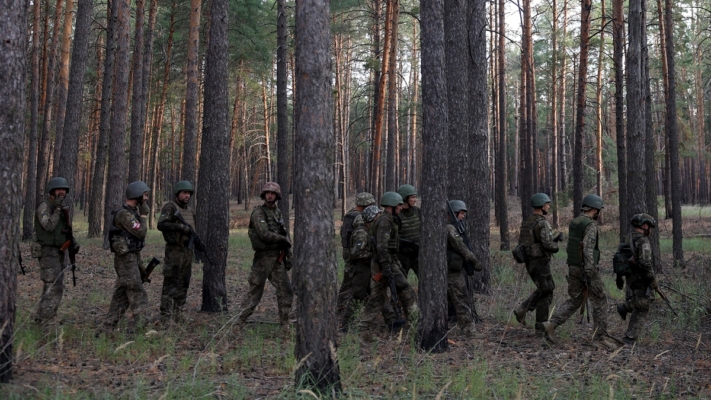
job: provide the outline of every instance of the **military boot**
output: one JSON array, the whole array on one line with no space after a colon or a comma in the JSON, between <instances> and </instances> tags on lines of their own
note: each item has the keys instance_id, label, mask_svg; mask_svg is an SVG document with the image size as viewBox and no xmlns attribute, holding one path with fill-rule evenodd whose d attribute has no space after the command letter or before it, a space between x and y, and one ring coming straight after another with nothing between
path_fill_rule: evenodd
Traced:
<instances>
[{"instance_id":1,"label":"military boot","mask_svg":"<svg viewBox=\"0 0 711 400\"><path fill-rule=\"evenodd\" d=\"M517 307L517 308L513 310L513 312L518 323L519 323L524 326L526 326L526 318L527 310L525 309L520 306Z\"/></svg>"},{"instance_id":2,"label":"military boot","mask_svg":"<svg viewBox=\"0 0 711 400\"><path fill-rule=\"evenodd\" d=\"M628 312L625 304L617 304L616 308L618 313L624 321L626 318Z\"/></svg>"},{"instance_id":3,"label":"military boot","mask_svg":"<svg viewBox=\"0 0 711 400\"><path fill-rule=\"evenodd\" d=\"M547 339L554 343L557 343L557 339L555 335L555 330L557 327L554 323L550 321L542 322L542 326L545 331L545 336L546 334Z\"/></svg>"}]
</instances>

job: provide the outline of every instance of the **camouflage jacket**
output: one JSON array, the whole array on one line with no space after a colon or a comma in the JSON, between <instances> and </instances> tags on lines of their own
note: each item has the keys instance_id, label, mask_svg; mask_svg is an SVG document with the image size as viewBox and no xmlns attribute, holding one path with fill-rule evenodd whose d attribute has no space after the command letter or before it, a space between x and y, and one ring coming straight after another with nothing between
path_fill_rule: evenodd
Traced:
<instances>
[{"instance_id":1,"label":"camouflage jacket","mask_svg":"<svg viewBox=\"0 0 711 400\"><path fill-rule=\"evenodd\" d=\"M634 257L635 261L632 270L632 274L628 276L627 280L631 288L637 290L645 290L650 283L655 280L653 255L651 245L649 238L643 234L638 232L633 232L626 239L627 242L633 244L634 250Z\"/></svg>"},{"instance_id":2,"label":"camouflage jacket","mask_svg":"<svg viewBox=\"0 0 711 400\"><path fill-rule=\"evenodd\" d=\"M66 230L68 227L64 214L58 205L48 199L41 202L36 209L35 218L35 239L39 244L58 247L62 246L67 240Z\"/></svg>"},{"instance_id":3,"label":"camouflage jacket","mask_svg":"<svg viewBox=\"0 0 711 400\"><path fill-rule=\"evenodd\" d=\"M585 232L582 243L583 243L583 253L585 269L594 268L597 266L597 262L599 258L599 255L596 257L595 253L597 248L598 232L598 228L596 223L591 223L585 228Z\"/></svg>"},{"instance_id":4,"label":"camouflage jacket","mask_svg":"<svg viewBox=\"0 0 711 400\"><path fill-rule=\"evenodd\" d=\"M372 222L369 231L370 235L375 239L375 257L378 262L384 265L389 265L395 262L399 244L398 228L393 215L387 212L383 212Z\"/></svg>"},{"instance_id":5,"label":"camouflage jacket","mask_svg":"<svg viewBox=\"0 0 711 400\"><path fill-rule=\"evenodd\" d=\"M195 214L192 209L188 206L183 207L173 201L172 201L165 204L161 211L157 226L158 230L162 232L164 238L167 243L173 245L186 245L190 235L185 233L182 227L182 223L178 221L175 215L178 210L189 225L194 229Z\"/></svg>"},{"instance_id":6,"label":"camouflage jacket","mask_svg":"<svg viewBox=\"0 0 711 400\"><path fill-rule=\"evenodd\" d=\"M353 223L354 230L352 231L351 238L351 248L350 246L351 261L360 262L369 262L373 256L372 244L370 239L371 237L361 215L356 217Z\"/></svg>"},{"instance_id":7,"label":"camouflage jacket","mask_svg":"<svg viewBox=\"0 0 711 400\"><path fill-rule=\"evenodd\" d=\"M266 205L256 206L251 215L248 233L254 251L270 251L283 250L289 247L289 241L283 223L281 212L278 207L271 208Z\"/></svg>"},{"instance_id":8,"label":"camouflage jacket","mask_svg":"<svg viewBox=\"0 0 711 400\"><path fill-rule=\"evenodd\" d=\"M461 271L465 262L473 264L475 266L475 270L480 271L482 270L482 265L473 253L468 248L464 242L463 238L459 234L455 226L451 224L447 224L447 253L448 267L450 271Z\"/></svg>"}]
</instances>

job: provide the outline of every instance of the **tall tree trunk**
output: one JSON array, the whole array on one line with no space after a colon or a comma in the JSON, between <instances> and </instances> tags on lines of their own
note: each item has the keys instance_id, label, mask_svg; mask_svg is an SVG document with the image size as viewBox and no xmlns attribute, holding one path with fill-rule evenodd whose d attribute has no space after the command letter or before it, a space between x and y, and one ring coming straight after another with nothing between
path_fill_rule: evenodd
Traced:
<instances>
[{"instance_id":1,"label":"tall tree trunk","mask_svg":"<svg viewBox=\"0 0 711 400\"><path fill-rule=\"evenodd\" d=\"M197 113L199 93L198 80L198 58L199 32L201 8L201 0L190 0L190 14L188 42L186 74L187 72L185 117L183 160L181 175L181 180L188 180L194 183L197 173L196 169L197 143L197 130L198 118Z\"/></svg>"},{"instance_id":2,"label":"tall tree trunk","mask_svg":"<svg viewBox=\"0 0 711 400\"><path fill-rule=\"evenodd\" d=\"M504 12L505 4L505 0L499 0L498 13L499 30L498 41L498 124L498 149L496 173L496 196L499 207L499 222L501 243L500 250L508 250L510 246L509 239L507 192L507 142L506 119L506 92L505 69L505 16Z\"/></svg>"},{"instance_id":3,"label":"tall tree trunk","mask_svg":"<svg viewBox=\"0 0 711 400\"><path fill-rule=\"evenodd\" d=\"M143 30L145 11L145 0L136 0L134 48L133 55L133 65L131 113L130 128L130 144L128 170L128 182L140 180L142 176L143 146L143 133L144 127L141 123L141 109L146 95L143 91L143 66L144 34Z\"/></svg>"},{"instance_id":4,"label":"tall tree trunk","mask_svg":"<svg viewBox=\"0 0 711 400\"><path fill-rule=\"evenodd\" d=\"M568 176L568 171L566 159L570 156L566 152L565 146L566 138L566 92L567 62L566 49L568 13L568 1L564 0L563 5L562 35L562 52L559 88L559 93L558 97L559 101L559 123L558 147L559 160L558 161L560 190L564 191L567 190ZM574 209L572 215L576 215L579 211Z\"/></svg>"},{"instance_id":5,"label":"tall tree trunk","mask_svg":"<svg viewBox=\"0 0 711 400\"><path fill-rule=\"evenodd\" d=\"M645 185L646 181L645 170L645 138L644 99L642 93L643 78L642 49L647 45L643 41L646 27L643 9L643 0L630 0L628 19L629 41L627 53L627 66L626 70L627 84L627 182L631 183L627 185L627 217L630 218L634 214L647 212ZM627 221L625 233L633 229Z\"/></svg>"},{"instance_id":6,"label":"tall tree trunk","mask_svg":"<svg viewBox=\"0 0 711 400\"><path fill-rule=\"evenodd\" d=\"M468 148L465 144L469 142L471 133L468 107L470 102L469 89L464 83L469 81L470 69L465 67L469 62L469 56L467 42L467 3L459 0L444 0L444 20L445 56L446 68L445 72L448 125L447 134L449 146L445 160L448 166L447 177L447 199L469 201L468 195L470 191L467 185L472 179L471 155Z\"/></svg>"},{"instance_id":7,"label":"tall tree trunk","mask_svg":"<svg viewBox=\"0 0 711 400\"><path fill-rule=\"evenodd\" d=\"M300 199L296 202L294 230L295 279L298 296L297 307L298 318L295 349L295 359L303 360L295 375L296 384L308 386L323 394L341 393L340 372L335 352L336 338L336 253L333 239L335 230L332 217L333 193L329 186L332 176L334 137L332 131L332 106L329 2L324 0L305 0L296 3L296 84L298 90L295 102L296 115L298 119L296 136L302 145L295 147L295 196ZM324 251L315 252L316 247Z\"/></svg>"},{"instance_id":8,"label":"tall tree trunk","mask_svg":"<svg viewBox=\"0 0 711 400\"><path fill-rule=\"evenodd\" d=\"M574 212L578 212L582 206L584 180L583 161L584 134L585 122L586 92L588 55L589 49L589 36L592 4L591 0L581 0L581 7L580 53L580 63L579 67L576 118L574 159L573 169L574 181L574 191L573 195L574 205Z\"/></svg>"},{"instance_id":9,"label":"tall tree trunk","mask_svg":"<svg viewBox=\"0 0 711 400\"><path fill-rule=\"evenodd\" d=\"M551 80L551 117L551 180L552 218L552 224L554 228L558 228L559 224L559 209L558 196L559 186L558 161L559 157L558 150L558 101L564 101L558 98L558 89L559 79L557 74L558 60L558 21L557 0L552 0L552 7L553 14L552 23L552 47ZM506 31L500 29L501 35ZM501 37L500 43L505 38Z\"/></svg>"},{"instance_id":10,"label":"tall tree trunk","mask_svg":"<svg viewBox=\"0 0 711 400\"><path fill-rule=\"evenodd\" d=\"M289 171L288 120L287 71L287 57L288 37L286 7L286 0L277 0L277 65L276 63L277 85L277 182L280 186L283 194L282 198L279 202L279 207L284 218L285 228L289 231L290 224L289 215L290 217L289 196L290 191L289 182Z\"/></svg>"},{"instance_id":11,"label":"tall tree trunk","mask_svg":"<svg viewBox=\"0 0 711 400\"><path fill-rule=\"evenodd\" d=\"M676 265L684 266L681 206L681 179L679 167L679 141L677 129L676 112L676 104L675 59L673 33L673 29L665 29L666 45L666 50L668 73L668 90L666 98L667 117L666 120L666 132L669 139L670 166L671 172L671 186L672 208L673 227L672 231L673 237L673 254ZM673 26L673 9L671 0L665 0L665 26L668 28Z\"/></svg>"},{"instance_id":12,"label":"tall tree trunk","mask_svg":"<svg viewBox=\"0 0 711 400\"><path fill-rule=\"evenodd\" d=\"M669 144L668 137L665 131L664 138L664 147L665 148L664 157L663 180L662 178L665 208L665 219L672 218L671 182L671 171L669 153ZM665 97L668 92L668 68L666 50L667 50L665 29L666 30L662 0L657 0L657 6L659 26L661 63L662 65L663 84ZM663 117L666 122L666 109Z\"/></svg>"},{"instance_id":13,"label":"tall tree trunk","mask_svg":"<svg viewBox=\"0 0 711 400\"><path fill-rule=\"evenodd\" d=\"M116 29L116 20L118 0L111 0L107 7L107 20L106 53L104 60L101 107L98 144L95 156L94 172L89 209L89 223L87 236L91 238L100 236L103 228L104 202L104 189L106 174L106 165L108 153L108 147L111 125L111 103L115 73Z\"/></svg>"},{"instance_id":14,"label":"tall tree trunk","mask_svg":"<svg viewBox=\"0 0 711 400\"><path fill-rule=\"evenodd\" d=\"M228 61L229 55L228 9L228 0L211 0L210 24L206 58L204 101L211 106L206 108L203 120L202 150L200 158L199 183L200 193L197 206L197 221L198 231L207 245L207 250L215 264L205 263L203 267L203 293L201 310L207 312L227 311L227 296L225 276L228 248L229 224L229 147ZM190 169L183 172L193 173Z\"/></svg>"},{"instance_id":15,"label":"tall tree trunk","mask_svg":"<svg viewBox=\"0 0 711 400\"><path fill-rule=\"evenodd\" d=\"M0 5L0 30L2 37L0 44L0 117L0 141L3 145L3 150L0 154L0 174L5 180L5 205L0 212L0 229L3 233L0 237L0 257L3 261L0 271L0 383L9 383L12 378L13 368L13 340L15 336L15 327L17 280L20 252L20 218L22 195L22 183L24 132L26 103L25 94L27 34L27 9L29 2L18 0L1 0Z\"/></svg>"},{"instance_id":16,"label":"tall tree trunk","mask_svg":"<svg viewBox=\"0 0 711 400\"><path fill-rule=\"evenodd\" d=\"M69 70L71 42L74 8L74 0L66 0L65 14L63 24L60 55L59 72L57 87L57 112L55 120L55 134L54 149L55 149L52 173L56 175L58 170L59 163L62 159L61 154L62 143L64 139L64 125L66 110L67 94L69 82Z\"/></svg>"},{"instance_id":17,"label":"tall tree trunk","mask_svg":"<svg viewBox=\"0 0 711 400\"><path fill-rule=\"evenodd\" d=\"M387 0L385 33L382 65L378 87L377 103L374 114L375 124L373 136L371 177L371 191L378 199L382 191L382 171L381 166L382 140L382 136L385 107L385 98L386 82L388 74L390 51L392 27L390 26L393 4L396 0Z\"/></svg>"},{"instance_id":18,"label":"tall tree trunk","mask_svg":"<svg viewBox=\"0 0 711 400\"><path fill-rule=\"evenodd\" d=\"M596 158L596 188L597 195L602 197L603 160L602 155L603 138L602 93L602 72L603 68L605 40L604 36L606 23L605 6L606 0L601 0L600 42L598 54L597 76L596 85Z\"/></svg>"},{"instance_id":19,"label":"tall tree trunk","mask_svg":"<svg viewBox=\"0 0 711 400\"><path fill-rule=\"evenodd\" d=\"M146 122L150 93L151 70L153 57L153 48L154 44L153 33L155 28L157 13L157 0L150 0L148 23L145 36L142 60L142 83L141 87L142 97L142 102L139 109L140 114L138 124L144 133L146 129L150 130L151 124ZM142 179L148 179L146 176ZM144 160L150 162L149 160Z\"/></svg>"},{"instance_id":20,"label":"tall tree trunk","mask_svg":"<svg viewBox=\"0 0 711 400\"><path fill-rule=\"evenodd\" d=\"M535 172L533 162L533 134L535 131L534 125L533 106L534 98L532 77L533 77L532 35L531 8L530 0L524 0L523 5L523 23L521 65L521 99L520 154L520 161L522 165L522 172L519 181L519 192L521 199L522 218L527 218L532 212L529 202L533 193L535 180L534 177Z\"/></svg>"},{"instance_id":21,"label":"tall tree trunk","mask_svg":"<svg viewBox=\"0 0 711 400\"><path fill-rule=\"evenodd\" d=\"M417 116L419 90L418 86L419 82L419 78L418 73L419 69L418 62L419 60L417 48L418 39L417 32L418 22L413 19L413 33L412 56L412 61L413 81L410 117L410 128L409 155L408 153L409 167L408 182L412 185L417 186L417 181L418 177L417 172Z\"/></svg>"},{"instance_id":22,"label":"tall tree trunk","mask_svg":"<svg viewBox=\"0 0 711 400\"><path fill-rule=\"evenodd\" d=\"M397 81L397 63L399 8L399 0L389 0L393 3L390 16L390 20L389 24L391 32L390 33L388 77L388 103L387 107L388 121L388 138L386 178L386 190L397 190L399 165L397 162L398 138L397 119L397 92L398 88Z\"/></svg>"},{"instance_id":23,"label":"tall tree trunk","mask_svg":"<svg viewBox=\"0 0 711 400\"><path fill-rule=\"evenodd\" d=\"M64 138L62 146L56 154L61 155L62 162L58 164L57 175L66 178L71 189L67 195L67 199L73 199L72 204L76 203L76 197L79 193L75 184L75 177L77 170L79 147L79 134L80 130L83 100L84 80L87 64L87 59L91 29L91 18L93 10L93 0L78 0L76 27L74 34L74 44L71 61L71 70L69 76L69 84L66 105L66 115L64 129Z\"/></svg>"},{"instance_id":24,"label":"tall tree trunk","mask_svg":"<svg viewBox=\"0 0 711 400\"><path fill-rule=\"evenodd\" d=\"M420 1L423 105L423 139L422 202L423 217L421 233L421 263L418 298L418 305L421 313L418 327L419 347L425 351L442 352L448 350L448 342L446 338L448 330L447 321L446 229L445 224L446 207L448 135L448 106L445 66L444 0Z\"/></svg>"},{"instance_id":25,"label":"tall tree trunk","mask_svg":"<svg viewBox=\"0 0 711 400\"><path fill-rule=\"evenodd\" d=\"M263 119L264 127L264 134L266 159L265 166L266 166L265 171L266 172L265 179L267 181L272 181L271 152L270 133L270 123L269 108L267 96L267 80L264 80L262 88Z\"/></svg>"},{"instance_id":26,"label":"tall tree trunk","mask_svg":"<svg viewBox=\"0 0 711 400\"><path fill-rule=\"evenodd\" d=\"M627 161L626 138L624 123L624 90L623 85L624 73L623 62L625 35L623 9L623 0L613 0L613 59L615 75L615 126L617 153L619 198L619 230L620 240L623 240L626 234L629 219L627 213Z\"/></svg>"},{"instance_id":27,"label":"tall tree trunk","mask_svg":"<svg viewBox=\"0 0 711 400\"><path fill-rule=\"evenodd\" d=\"M32 238L34 231L34 215L36 195L37 165L37 147L39 103L40 77L40 65L39 61L40 53L40 41L39 37L40 27L40 1L34 1L33 8L32 63L31 88L31 112L28 146L28 151L26 155L28 160L24 202L23 200L24 209L22 223L23 228L22 233L22 240L28 240Z\"/></svg>"}]
</instances>

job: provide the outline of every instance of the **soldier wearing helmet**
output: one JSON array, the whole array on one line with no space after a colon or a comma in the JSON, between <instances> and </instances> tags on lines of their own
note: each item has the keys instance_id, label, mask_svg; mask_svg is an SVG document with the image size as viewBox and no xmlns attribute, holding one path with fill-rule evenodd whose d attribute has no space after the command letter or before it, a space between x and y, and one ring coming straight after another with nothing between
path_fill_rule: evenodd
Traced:
<instances>
[{"instance_id":1,"label":"soldier wearing helmet","mask_svg":"<svg viewBox=\"0 0 711 400\"><path fill-rule=\"evenodd\" d=\"M359 325L362 337L366 341L372 341L370 330L373 326L376 316L383 308L387 300L386 288L388 288L390 279L394 280L398 297L403 307L408 320L413 321L417 314L417 308L415 294L401 270L401 266L397 256L399 244L399 237L396 219L404 203L402 197L396 192L385 192L381 198L380 205L384 207L384 211L370 226L369 233L374 239L374 255L371 264L371 278L370 287L371 293L364 308Z\"/></svg>"},{"instance_id":2,"label":"soldier wearing helmet","mask_svg":"<svg viewBox=\"0 0 711 400\"><path fill-rule=\"evenodd\" d=\"M239 327L243 325L259 303L263 294L266 281L269 280L276 289L277 304L282 334L289 335L289 312L292 306L293 292L287 271L291 268L291 243L283 221L281 212L276 203L281 197L280 186L274 182L267 182L264 186L260 195L264 201L262 205L255 207L251 215L248 233L255 254L248 279L250 287L241 304L241 311L237 323Z\"/></svg>"},{"instance_id":3,"label":"soldier wearing helmet","mask_svg":"<svg viewBox=\"0 0 711 400\"><path fill-rule=\"evenodd\" d=\"M626 285L625 290L626 295L625 302L617 305L617 310L624 321L627 317L627 313L631 313L629 324L623 339L626 343L631 344L635 342L643 330L648 315L650 304L650 295L657 287L654 271L654 260L649 236L656 225L655 219L647 213L634 214L631 220L633 230L624 241L629 244L633 252L633 260L630 262L632 273L625 276ZM622 277L618 275L617 280L617 287L622 289Z\"/></svg>"},{"instance_id":4,"label":"soldier wearing helmet","mask_svg":"<svg viewBox=\"0 0 711 400\"><path fill-rule=\"evenodd\" d=\"M165 324L172 320L179 323L183 319L182 314L186 299L191 277L192 263L195 254L188 246L191 237L195 226L195 213L188 204L194 192L194 186L188 181L181 181L176 183L173 189L174 199L163 206L157 227L161 232L166 243L163 273L164 277L160 306L161 322ZM185 223L178 220L180 215Z\"/></svg>"},{"instance_id":5,"label":"soldier wearing helmet","mask_svg":"<svg viewBox=\"0 0 711 400\"><path fill-rule=\"evenodd\" d=\"M356 195L355 203L355 207L348 211L343 217L340 233L342 246L343 250L342 253L345 264L344 269L343 280L339 290L337 308L340 315L344 313L351 297L351 291L353 275L353 269L350 260L351 256L350 251L352 234L355 228L354 223L355 219L363 212L365 208L376 204L374 196L367 192L363 192Z\"/></svg>"},{"instance_id":6,"label":"soldier wearing helmet","mask_svg":"<svg viewBox=\"0 0 711 400\"><path fill-rule=\"evenodd\" d=\"M519 324L526 325L526 314L530 311L536 311L535 330L543 331L542 323L548 320L550 305L552 301L555 287L550 268L550 261L553 254L559 251L558 243L562 238L562 233L553 234L552 229L545 216L550 208L551 199L544 193L538 193L531 197L531 206L533 210L533 214L523 221L520 230L519 245L523 245L527 256L526 269L536 287L535 291L522 303L514 310L514 314Z\"/></svg>"},{"instance_id":7,"label":"soldier wearing helmet","mask_svg":"<svg viewBox=\"0 0 711 400\"><path fill-rule=\"evenodd\" d=\"M45 190L47 198L40 203L36 209L34 223L35 235L32 249L33 257L38 258L40 269L40 277L43 283L42 295L40 299L35 317L35 321L39 324L44 324L51 321L55 317L63 295L64 286L63 281L64 277L62 263L63 252L59 249L68 241L67 231L69 226L64 208L69 209L66 199L69 188L67 180L61 177L54 177L47 182Z\"/></svg>"},{"instance_id":8,"label":"soldier wearing helmet","mask_svg":"<svg viewBox=\"0 0 711 400\"><path fill-rule=\"evenodd\" d=\"M554 332L556 328L569 319L572 314L584 304L586 291L592 306L592 313L595 325L594 330L594 339L609 348L617 347L609 338L607 330L607 299L604 284L598 271L599 252L598 241L598 229L595 222L604 206L602 199L594 194L588 194L583 199L581 214L569 223L569 237L567 245L568 283L568 292L570 297L543 326L547 336L550 340L555 342Z\"/></svg>"},{"instance_id":9,"label":"soldier wearing helmet","mask_svg":"<svg viewBox=\"0 0 711 400\"><path fill-rule=\"evenodd\" d=\"M131 327L142 327L148 322L147 309L147 294L142 284L140 269L142 268L141 251L144 246L147 233L147 217L150 212L148 205L148 194L151 190L143 181L136 181L129 184L126 189L126 199L124 205L111 213L112 226L109 231L110 248L114 255L114 264L117 275L114 291L107 316L102 328L98 333L114 330L129 308L133 315L133 321Z\"/></svg>"},{"instance_id":10,"label":"soldier wearing helmet","mask_svg":"<svg viewBox=\"0 0 711 400\"><path fill-rule=\"evenodd\" d=\"M475 318L477 315L475 308L468 291L465 278L463 274L465 263L469 263L473 264L476 271L482 271L482 265L473 253L468 248L458 230L453 224L457 221L452 221L450 216L448 216L447 233L447 262L448 266L447 283L447 295L449 301L456 311L457 323L459 329L462 335L469 336L475 334ZM466 218L467 210L466 204L460 200L452 200L448 203L459 222Z\"/></svg>"},{"instance_id":11,"label":"soldier wearing helmet","mask_svg":"<svg viewBox=\"0 0 711 400\"><path fill-rule=\"evenodd\" d=\"M417 200L417 194L416 189L411 185L405 184L398 187L398 193L403 199L403 206L401 211L398 215L399 234L401 241L399 251L397 256L402 266L403 273L406 278L411 270L418 276L419 254L420 228L422 219L421 214L421 209L416 206Z\"/></svg>"}]
</instances>

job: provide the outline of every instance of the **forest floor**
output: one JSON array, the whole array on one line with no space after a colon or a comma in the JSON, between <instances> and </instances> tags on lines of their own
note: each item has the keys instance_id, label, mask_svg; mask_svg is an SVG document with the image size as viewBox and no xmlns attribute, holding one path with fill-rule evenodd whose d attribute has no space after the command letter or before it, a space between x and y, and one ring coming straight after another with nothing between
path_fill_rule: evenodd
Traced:
<instances>
[{"instance_id":1,"label":"forest floor","mask_svg":"<svg viewBox=\"0 0 711 400\"><path fill-rule=\"evenodd\" d=\"M551 346L532 328L534 315L528 315L528 326L518 325L510 311L534 289L523 267L515 264L509 252L499 251L499 229L492 222L491 245L492 286L491 295L476 295L476 308L483 319L473 339L465 339L452 330L448 353L432 354L419 351L411 331L393 337L384 332L376 343L362 344L355 329L339 334L338 353L344 398L444 398L448 399L495 398L711 398L711 237L711 207L684 207L685 268L671 268L671 221L660 222L663 274L658 278L680 316L675 317L660 298L653 302L644 337L635 345L616 349L597 348L592 341L592 323L582 321L577 313L557 331L562 340ZM274 289L270 285L246 328L236 335L230 330L246 289L252 253L246 233L247 212L242 205L234 205L227 274L229 312L222 314L200 313L202 268L195 263L186 309L192 321L166 330L157 326L132 334L123 329L108 336L93 337L107 310L115 278L112 256L97 239L85 239L86 223L80 215L74 225L83 250L77 257L77 287L72 287L70 273L66 273L64 297L59 310L59 323L45 329L34 325L33 316L42 288L36 259L31 259L28 244L21 245L27 275L19 275L14 347L16 358L13 383L0 386L0 398L94 399L99 398L312 398L295 386L293 340L280 337ZM608 319L612 335L623 337L626 326L613 307L624 295L615 286L610 261L617 245L615 208L605 209L601 240L601 265L608 294ZM567 299L564 251L554 257L553 268L556 285L554 306ZM157 316L163 277L157 268L147 289L151 312ZM152 230L143 253L144 261L163 254L160 232ZM511 238L516 239L520 218L514 201L510 207ZM417 278L410 276L411 283L417 288Z\"/></svg>"}]
</instances>

